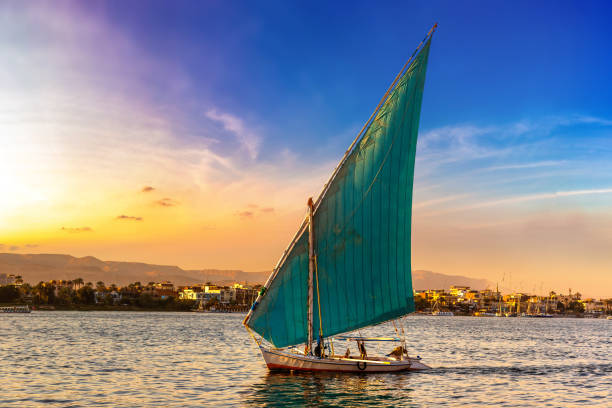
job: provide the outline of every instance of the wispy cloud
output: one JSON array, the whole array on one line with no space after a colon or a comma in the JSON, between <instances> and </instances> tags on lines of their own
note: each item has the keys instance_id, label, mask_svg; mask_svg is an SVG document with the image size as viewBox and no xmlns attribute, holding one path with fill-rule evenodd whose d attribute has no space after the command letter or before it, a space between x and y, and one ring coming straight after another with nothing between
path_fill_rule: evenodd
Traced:
<instances>
[{"instance_id":1,"label":"wispy cloud","mask_svg":"<svg viewBox=\"0 0 612 408\"><path fill-rule=\"evenodd\" d=\"M154 191L155 189L154 187L150 186L146 186L142 188L141 192L145 192L145 193Z\"/></svg>"},{"instance_id":2,"label":"wispy cloud","mask_svg":"<svg viewBox=\"0 0 612 408\"><path fill-rule=\"evenodd\" d=\"M142 217L136 216L120 215L115 218L118 220L137 221L142 221L143 219Z\"/></svg>"},{"instance_id":3,"label":"wispy cloud","mask_svg":"<svg viewBox=\"0 0 612 408\"><path fill-rule=\"evenodd\" d=\"M61 230L70 233L78 233L91 232L93 231L92 228L88 227L62 227Z\"/></svg>"},{"instance_id":4,"label":"wispy cloud","mask_svg":"<svg viewBox=\"0 0 612 408\"><path fill-rule=\"evenodd\" d=\"M178 205L179 203L176 201L170 198L166 198L168 197L155 201L155 203L156 205L164 207L173 207Z\"/></svg>"},{"instance_id":5,"label":"wispy cloud","mask_svg":"<svg viewBox=\"0 0 612 408\"><path fill-rule=\"evenodd\" d=\"M581 190L561 191L549 193L533 194L522 195L493 200L485 201L468 205L459 207L446 209L421 215L429 216L480 209L485 208L498 206L518 204L534 201L556 199L566 197L605 194L612 194L612 188L603 188L599 189Z\"/></svg>"},{"instance_id":6,"label":"wispy cloud","mask_svg":"<svg viewBox=\"0 0 612 408\"><path fill-rule=\"evenodd\" d=\"M0 251L4 250L13 251L17 251L21 249L30 249L39 247L39 245L37 244L26 244L22 246L9 244L0 244Z\"/></svg>"},{"instance_id":7,"label":"wispy cloud","mask_svg":"<svg viewBox=\"0 0 612 408\"><path fill-rule=\"evenodd\" d=\"M464 194L471 195L460 199L463 206L494 206L497 201L504 200L514 193L518 197L529 196L528 202L551 196L546 194L532 194L533 192L549 190L558 186L569 186L574 187L587 186L596 190L598 185L608 186L603 176L612 170L607 153L612 151L611 134L606 138L600 127L612 127L612 120L580 115L568 115L564 117L553 116L493 125L460 124L455 126L446 126L424 132L418 146L415 179L415 190L426 197L425 201L415 202L414 209L453 203L454 207L447 211L458 211L453 197ZM487 197L474 204L475 197ZM520 202L524 198L509 198ZM578 133L580 137L570 136Z\"/></svg>"},{"instance_id":8,"label":"wispy cloud","mask_svg":"<svg viewBox=\"0 0 612 408\"><path fill-rule=\"evenodd\" d=\"M488 171L507 170L522 169L526 169L544 167L557 166L562 164L567 161L554 161L548 160L550 161L543 161L528 163L512 164L495 166L483 168L482 171Z\"/></svg>"},{"instance_id":9,"label":"wispy cloud","mask_svg":"<svg viewBox=\"0 0 612 408\"><path fill-rule=\"evenodd\" d=\"M276 210L272 207L261 207L256 204L251 203L246 206L248 208L242 211L238 211L234 214L243 219L253 218L267 214L273 213Z\"/></svg>"},{"instance_id":10,"label":"wispy cloud","mask_svg":"<svg viewBox=\"0 0 612 408\"><path fill-rule=\"evenodd\" d=\"M418 202L413 205L413 209L418 209L426 207L433 206L440 204L458 200L464 198L468 196L468 194L457 194L448 196L432 199L426 201Z\"/></svg>"},{"instance_id":11,"label":"wispy cloud","mask_svg":"<svg viewBox=\"0 0 612 408\"><path fill-rule=\"evenodd\" d=\"M258 155L259 149L261 142L261 137L248 128L243 122L243 120L231 114L219 112L215 109L212 109L206 112L206 117L222 124L224 129L234 134L241 145L248 153L251 159L256 159Z\"/></svg>"}]
</instances>

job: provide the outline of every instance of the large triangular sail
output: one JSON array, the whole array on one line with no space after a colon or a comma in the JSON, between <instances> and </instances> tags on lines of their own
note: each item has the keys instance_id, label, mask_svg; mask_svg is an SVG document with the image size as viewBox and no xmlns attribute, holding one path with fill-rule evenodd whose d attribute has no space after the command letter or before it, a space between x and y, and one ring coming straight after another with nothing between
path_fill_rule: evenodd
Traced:
<instances>
[{"instance_id":1,"label":"large triangular sail","mask_svg":"<svg viewBox=\"0 0 612 408\"><path fill-rule=\"evenodd\" d=\"M431 31L406 69L400 74L360 137L348 152L315 205L312 225L313 229L317 289L314 294L318 312L313 314L312 325L318 332L320 327L325 337L350 331L396 318L414 311L411 271L411 225L412 191L417 137L424 84L431 36ZM308 340L308 279L309 245L308 224L305 220L245 320L246 325L278 348L303 343Z\"/></svg>"}]
</instances>

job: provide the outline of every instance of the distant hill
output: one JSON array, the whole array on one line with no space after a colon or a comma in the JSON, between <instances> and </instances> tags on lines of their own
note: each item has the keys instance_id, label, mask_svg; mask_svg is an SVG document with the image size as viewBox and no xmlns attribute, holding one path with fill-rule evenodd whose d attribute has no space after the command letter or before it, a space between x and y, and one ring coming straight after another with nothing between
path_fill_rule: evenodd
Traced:
<instances>
[{"instance_id":1,"label":"distant hill","mask_svg":"<svg viewBox=\"0 0 612 408\"><path fill-rule=\"evenodd\" d=\"M25 282L34 284L40 281L81 278L86 282L93 282L102 281L108 284L114 283L121 286L138 281L143 282L168 280L177 285L185 285L208 282L223 284L234 282L245 282L253 284L264 283L270 272L246 272L239 270L185 270L177 266L157 265L135 262L103 261L91 256L77 258L69 255L53 254L22 254L0 253L0 273L21 275Z\"/></svg>"},{"instance_id":2,"label":"distant hill","mask_svg":"<svg viewBox=\"0 0 612 408\"><path fill-rule=\"evenodd\" d=\"M170 281L177 285L185 285L209 282L219 284L227 284L235 282L254 284L264 284L268 277L270 271L256 272L247 272L239 270L219 270L215 269L185 270L177 266L159 265L131 262L103 261L91 256L77 258L69 255L55 254L24 254L0 253L0 273L21 275L25 282L33 284L54 279L72 280L80 277L86 282L93 282L102 281L108 284L114 283L121 286L138 281L144 284L150 281ZM476 289L483 289L491 285L487 280L448 275L421 270L413 271L413 288L418 289L447 289L452 285L469 286Z\"/></svg>"},{"instance_id":3,"label":"distant hill","mask_svg":"<svg viewBox=\"0 0 612 408\"><path fill-rule=\"evenodd\" d=\"M451 285L462 286L468 286L474 289L480 290L491 286L491 283L485 279L471 278L458 275L448 275L422 270L417 270L412 272L413 282L413 287L415 290L434 289L449 289Z\"/></svg>"}]
</instances>

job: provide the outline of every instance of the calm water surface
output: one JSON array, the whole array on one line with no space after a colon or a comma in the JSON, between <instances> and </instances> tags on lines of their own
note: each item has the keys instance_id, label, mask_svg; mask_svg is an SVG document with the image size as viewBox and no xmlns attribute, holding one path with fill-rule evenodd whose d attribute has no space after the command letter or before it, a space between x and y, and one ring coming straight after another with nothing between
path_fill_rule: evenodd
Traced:
<instances>
[{"instance_id":1,"label":"calm water surface","mask_svg":"<svg viewBox=\"0 0 612 408\"><path fill-rule=\"evenodd\" d=\"M354 406L365 405L392 406L468 406L489 405L515 407L522 406L612 406L612 322L601 319L550 319L435 317L414 316L407 319L412 354L418 354L435 369L417 373L353 375L347 374L273 374L268 372L256 347L241 325L242 315L228 314L103 312L34 312L29 315L0 314L0 406L113 406ZM369 334L393 335L393 327L384 325Z\"/></svg>"}]
</instances>

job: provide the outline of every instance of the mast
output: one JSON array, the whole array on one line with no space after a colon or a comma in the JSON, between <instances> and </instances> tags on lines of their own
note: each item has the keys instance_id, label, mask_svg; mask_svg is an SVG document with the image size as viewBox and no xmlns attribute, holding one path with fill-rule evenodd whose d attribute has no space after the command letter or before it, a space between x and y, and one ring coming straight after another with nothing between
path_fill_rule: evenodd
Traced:
<instances>
[{"instance_id":1,"label":"mast","mask_svg":"<svg viewBox=\"0 0 612 408\"><path fill-rule=\"evenodd\" d=\"M308 338L306 346L306 351L307 353L311 351L313 340L313 278L315 265L314 244L314 229L313 222L314 204L311 196L308 200L308 248L309 259L308 272L308 293L307 322Z\"/></svg>"}]
</instances>

